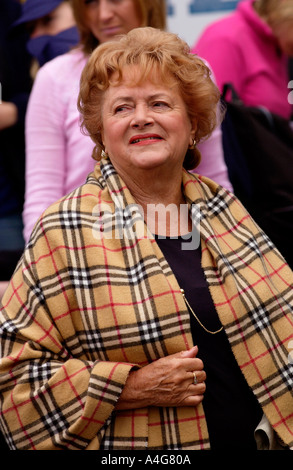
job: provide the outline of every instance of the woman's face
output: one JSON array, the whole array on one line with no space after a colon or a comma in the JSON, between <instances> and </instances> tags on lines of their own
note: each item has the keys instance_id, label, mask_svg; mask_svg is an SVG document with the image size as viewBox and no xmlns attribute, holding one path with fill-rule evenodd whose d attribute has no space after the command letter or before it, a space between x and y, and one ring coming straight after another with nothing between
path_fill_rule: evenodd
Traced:
<instances>
[{"instance_id":1,"label":"woman's face","mask_svg":"<svg viewBox=\"0 0 293 470\"><path fill-rule=\"evenodd\" d=\"M133 29L141 26L142 21L136 7L134 0L83 0L85 4L85 24L100 43L106 42L112 39L115 35L125 34Z\"/></svg>"},{"instance_id":2,"label":"woman's face","mask_svg":"<svg viewBox=\"0 0 293 470\"><path fill-rule=\"evenodd\" d=\"M122 82L117 86L110 86L104 96L102 108L102 123L103 127L102 136L105 149L109 155L114 166L121 175L134 174L139 169L147 170L160 167L181 169L188 146L192 144L195 132L197 126L192 126L184 101L179 93L177 84L172 87L163 85L160 76L155 75L153 81L147 80L139 85L134 85L129 76L133 77L133 72L139 74L135 66L128 66L124 73Z\"/></svg>"},{"instance_id":3,"label":"woman's face","mask_svg":"<svg viewBox=\"0 0 293 470\"><path fill-rule=\"evenodd\" d=\"M56 35L61 32L74 26L75 22L73 12L69 2L65 1L60 4L60 5L47 15L37 20L28 23L27 26L31 38L34 38L45 35Z\"/></svg>"}]
</instances>

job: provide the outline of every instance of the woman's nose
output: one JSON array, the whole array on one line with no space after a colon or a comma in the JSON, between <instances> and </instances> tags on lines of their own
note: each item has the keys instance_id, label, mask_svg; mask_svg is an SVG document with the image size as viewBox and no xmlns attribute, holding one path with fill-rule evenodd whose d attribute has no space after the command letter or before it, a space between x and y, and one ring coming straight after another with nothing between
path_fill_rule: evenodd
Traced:
<instances>
[{"instance_id":1,"label":"woman's nose","mask_svg":"<svg viewBox=\"0 0 293 470\"><path fill-rule=\"evenodd\" d=\"M142 106L137 106L134 111L131 124L132 126L138 128L142 128L149 125L152 125L154 121L147 106L146 106L140 105Z\"/></svg>"},{"instance_id":2,"label":"woman's nose","mask_svg":"<svg viewBox=\"0 0 293 470\"><path fill-rule=\"evenodd\" d=\"M30 30L30 38L33 39L40 36L47 34L48 30L49 29L44 26L42 19L39 19L34 22L32 22Z\"/></svg>"},{"instance_id":3,"label":"woman's nose","mask_svg":"<svg viewBox=\"0 0 293 470\"><path fill-rule=\"evenodd\" d=\"M105 22L112 18L113 16L113 9L109 1L110 0L100 0L99 9L99 13L100 21L104 21Z\"/></svg>"}]
</instances>

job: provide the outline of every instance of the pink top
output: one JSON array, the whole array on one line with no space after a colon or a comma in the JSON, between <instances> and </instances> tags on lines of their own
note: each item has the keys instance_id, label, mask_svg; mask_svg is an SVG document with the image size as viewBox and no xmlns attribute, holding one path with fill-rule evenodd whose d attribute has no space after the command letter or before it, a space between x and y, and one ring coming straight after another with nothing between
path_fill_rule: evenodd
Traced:
<instances>
[{"instance_id":1,"label":"pink top","mask_svg":"<svg viewBox=\"0 0 293 470\"><path fill-rule=\"evenodd\" d=\"M289 79L288 74L288 59L281 52L271 29L257 14L252 7L255 0L245 0L240 2L234 12L208 26L192 50L208 61L215 75L217 83L222 92L224 82L232 82L241 98L246 105L256 106L260 105L286 118L290 117L292 108L288 100L289 91L288 86Z\"/></svg>"},{"instance_id":2,"label":"pink top","mask_svg":"<svg viewBox=\"0 0 293 470\"><path fill-rule=\"evenodd\" d=\"M24 238L28 241L32 228L43 211L51 204L85 182L88 174L93 170L95 163L91 156L94 144L89 137L82 134L79 125L79 116L76 103L79 90L79 83L81 72L86 62L86 58L79 49L58 57L44 65L38 72L29 101L26 119L26 192L23 216L24 224ZM228 189L232 190L223 156L221 137L221 129L216 129L210 139L198 146L202 153L202 160L196 171L214 180Z\"/></svg>"}]
</instances>

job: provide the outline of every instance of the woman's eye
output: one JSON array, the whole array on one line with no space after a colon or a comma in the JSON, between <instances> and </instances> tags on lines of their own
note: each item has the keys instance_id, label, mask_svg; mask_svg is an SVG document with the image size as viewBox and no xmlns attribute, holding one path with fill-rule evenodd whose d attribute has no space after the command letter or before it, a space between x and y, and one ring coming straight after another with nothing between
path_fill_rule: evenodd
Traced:
<instances>
[{"instance_id":1,"label":"woman's eye","mask_svg":"<svg viewBox=\"0 0 293 470\"><path fill-rule=\"evenodd\" d=\"M153 103L153 107L160 109L169 108L169 107L168 103L162 101L158 101L158 102Z\"/></svg>"},{"instance_id":2,"label":"woman's eye","mask_svg":"<svg viewBox=\"0 0 293 470\"><path fill-rule=\"evenodd\" d=\"M117 106L114 111L115 113L116 114L124 112L128 110L129 108L129 106L125 105L119 105L121 106Z\"/></svg>"}]
</instances>

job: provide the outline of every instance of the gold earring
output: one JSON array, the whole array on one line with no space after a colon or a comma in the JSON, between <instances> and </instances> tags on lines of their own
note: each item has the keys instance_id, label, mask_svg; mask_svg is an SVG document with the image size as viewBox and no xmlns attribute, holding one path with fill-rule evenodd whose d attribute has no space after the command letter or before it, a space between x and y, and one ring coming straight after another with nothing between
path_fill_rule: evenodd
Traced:
<instances>
[{"instance_id":1,"label":"gold earring","mask_svg":"<svg viewBox=\"0 0 293 470\"><path fill-rule=\"evenodd\" d=\"M108 153L104 150L101 151L101 156L103 159L107 159L109 157Z\"/></svg>"},{"instance_id":2,"label":"gold earring","mask_svg":"<svg viewBox=\"0 0 293 470\"><path fill-rule=\"evenodd\" d=\"M193 141L191 145L190 144L189 149L195 149L197 145L197 143L196 139L193 139Z\"/></svg>"}]
</instances>

